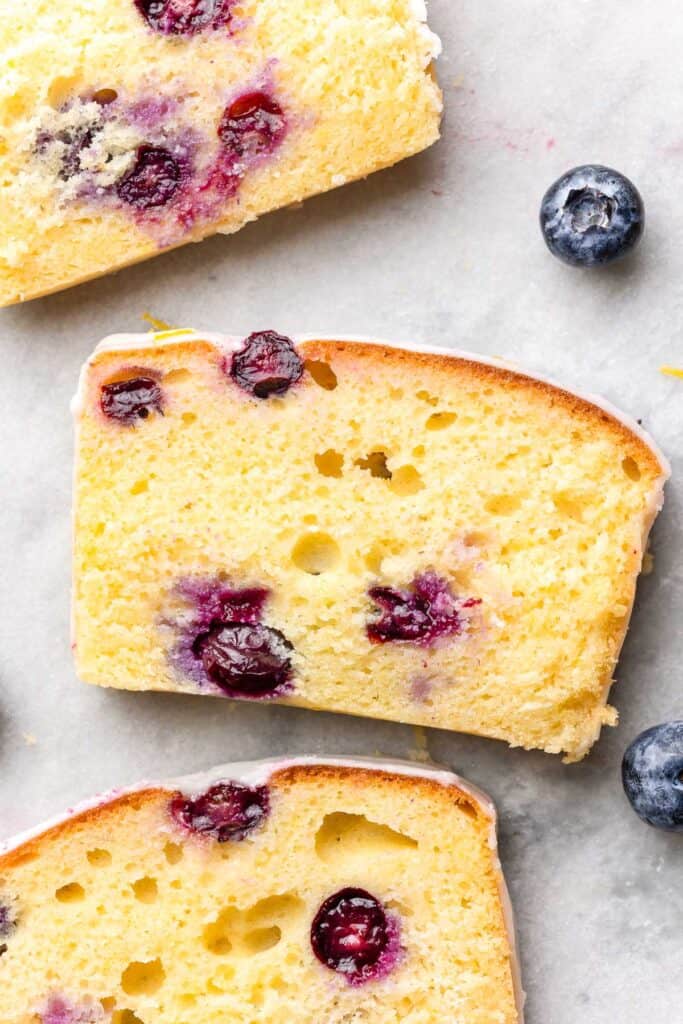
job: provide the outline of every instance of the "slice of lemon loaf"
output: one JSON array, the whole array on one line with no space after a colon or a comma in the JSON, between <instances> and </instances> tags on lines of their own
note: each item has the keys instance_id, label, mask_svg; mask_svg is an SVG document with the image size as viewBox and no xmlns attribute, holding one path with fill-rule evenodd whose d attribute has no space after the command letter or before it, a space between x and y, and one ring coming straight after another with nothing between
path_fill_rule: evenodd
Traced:
<instances>
[{"instance_id":1,"label":"slice of lemon loaf","mask_svg":"<svg viewBox=\"0 0 683 1024\"><path fill-rule=\"evenodd\" d=\"M448 772L404 764L302 759L226 766L206 775L119 792L16 844L0 858L0 1016L3 1024L179 1024L239 1024L320 1024L428 1024L445 1019L467 1024L518 1024L523 1018L509 903L496 852L495 811L486 797Z\"/></svg>"},{"instance_id":2,"label":"slice of lemon loaf","mask_svg":"<svg viewBox=\"0 0 683 1024\"><path fill-rule=\"evenodd\" d=\"M241 339L182 332L114 337L100 347L84 370L78 402L75 576L75 644L79 674L90 683L132 689L156 689L263 699L477 733L580 758L615 715L605 701L630 614L647 532L660 505L667 465L641 432L598 405L498 364L444 351L419 351L360 341L285 338L269 330Z\"/></svg>"},{"instance_id":3,"label":"slice of lemon loaf","mask_svg":"<svg viewBox=\"0 0 683 1024\"><path fill-rule=\"evenodd\" d=\"M363 176L428 147L437 137L442 99L431 70L439 41L428 29L422 0L36 0L29 4L0 0L0 52L4 72L0 90L0 172L4 185L0 202L0 306L54 291L216 232L231 233L259 215Z\"/></svg>"}]
</instances>

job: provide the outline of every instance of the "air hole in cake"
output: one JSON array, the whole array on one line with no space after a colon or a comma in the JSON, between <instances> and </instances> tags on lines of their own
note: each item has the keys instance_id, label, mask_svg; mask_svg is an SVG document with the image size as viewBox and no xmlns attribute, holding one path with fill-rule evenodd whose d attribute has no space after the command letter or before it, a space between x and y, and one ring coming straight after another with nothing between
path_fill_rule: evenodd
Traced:
<instances>
[{"instance_id":1,"label":"air hole in cake","mask_svg":"<svg viewBox=\"0 0 683 1024\"><path fill-rule=\"evenodd\" d=\"M251 955L255 955L266 951L274 947L281 941L282 935L281 929L276 925L273 926L257 929L247 933L243 936L242 942L246 952Z\"/></svg>"},{"instance_id":2,"label":"air hole in cake","mask_svg":"<svg viewBox=\"0 0 683 1024\"><path fill-rule=\"evenodd\" d=\"M371 863L377 855L419 848L417 841L387 825L374 822L361 815L340 812L336 812L326 816L315 837L315 850L320 859L328 863L338 859L348 863L348 858L368 859Z\"/></svg>"},{"instance_id":3,"label":"air hole in cake","mask_svg":"<svg viewBox=\"0 0 683 1024\"><path fill-rule=\"evenodd\" d=\"M299 539L292 552L292 560L298 569L312 575L319 575L333 569L339 561L341 554L338 544L331 536L323 532L313 532L305 535Z\"/></svg>"},{"instance_id":4,"label":"air hole in cake","mask_svg":"<svg viewBox=\"0 0 683 1024\"><path fill-rule=\"evenodd\" d=\"M416 397L421 400L432 406L436 406L439 401L439 397L432 395L428 390L423 389L416 392Z\"/></svg>"},{"instance_id":5,"label":"air hole in cake","mask_svg":"<svg viewBox=\"0 0 683 1024\"><path fill-rule=\"evenodd\" d=\"M485 507L487 511L494 515L504 516L511 515L520 508L522 501L520 495L510 494L495 495L487 499L485 503Z\"/></svg>"},{"instance_id":6,"label":"air hole in cake","mask_svg":"<svg viewBox=\"0 0 683 1024\"><path fill-rule=\"evenodd\" d=\"M83 900L85 896L85 891L82 885L73 881L57 889L55 893L55 898L60 902L65 904L79 902Z\"/></svg>"},{"instance_id":7,"label":"air hole in cake","mask_svg":"<svg viewBox=\"0 0 683 1024\"><path fill-rule=\"evenodd\" d=\"M149 27L163 35L192 35L205 31L223 29L229 25L235 0L132 0Z\"/></svg>"},{"instance_id":8,"label":"air hole in cake","mask_svg":"<svg viewBox=\"0 0 683 1024\"><path fill-rule=\"evenodd\" d=\"M425 424L427 430L433 431L437 431L445 429L451 426L457 420L457 414L450 412L438 412L430 415Z\"/></svg>"},{"instance_id":9,"label":"air hole in cake","mask_svg":"<svg viewBox=\"0 0 683 1024\"><path fill-rule=\"evenodd\" d=\"M562 515L576 522L583 522L585 506L581 500L570 493L562 492L554 495L552 499L557 511Z\"/></svg>"},{"instance_id":10,"label":"air hole in cake","mask_svg":"<svg viewBox=\"0 0 683 1024\"><path fill-rule=\"evenodd\" d=\"M424 488L425 484L418 470L413 465L404 465L392 472L389 487L391 491L401 497L406 497L414 495Z\"/></svg>"},{"instance_id":11,"label":"air hole in cake","mask_svg":"<svg viewBox=\"0 0 683 1024\"><path fill-rule=\"evenodd\" d=\"M139 1017L131 1010L127 1008L123 1008L113 1012L111 1024L144 1024L143 1020Z\"/></svg>"},{"instance_id":12,"label":"air hole in cake","mask_svg":"<svg viewBox=\"0 0 683 1024\"><path fill-rule=\"evenodd\" d=\"M129 493L134 496L147 492L149 489L149 481L146 479L142 479L135 482L131 487Z\"/></svg>"},{"instance_id":13,"label":"air hole in cake","mask_svg":"<svg viewBox=\"0 0 683 1024\"><path fill-rule=\"evenodd\" d=\"M179 844L169 841L164 846L164 856L168 864L175 865L181 862L184 856L183 848Z\"/></svg>"},{"instance_id":14,"label":"air hole in cake","mask_svg":"<svg viewBox=\"0 0 683 1024\"><path fill-rule=\"evenodd\" d=\"M355 465L365 471L369 471L372 477L382 479L392 479L392 474L387 465L387 455L383 450L371 451L367 457L355 460Z\"/></svg>"},{"instance_id":15,"label":"air hole in cake","mask_svg":"<svg viewBox=\"0 0 683 1024\"><path fill-rule=\"evenodd\" d=\"M99 1001L105 1013L110 1014L115 1010L116 1004L116 998L112 996L107 997L102 997Z\"/></svg>"},{"instance_id":16,"label":"air hole in cake","mask_svg":"<svg viewBox=\"0 0 683 1024\"><path fill-rule=\"evenodd\" d=\"M331 365L323 361L317 360L306 360L304 365L315 383L322 388L330 391L335 389L338 385L338 379Z\"/></svg>"},{"instance_id":17,"label":"air hole in cake","mask_svg":"<svg viewBox=\"0 0 683 1024\"><path fill-rule=\"evenodd\" d=\"M216 922L211 923L204 928L202 939L204 945L208 951L216 956L227 956L232 952L233 944L227 932L227 923L222 914Z\"/></svg>"},{"instance_id":18,"label":"air hole in cake","mask_svg":"<svg viewBox=\"0 0 683 1024\"><path fill-rule=\"evenodd\" d=\"M283 395L302 378L304 370L304 364L290 339L271 331L254 332L244 341L242 349L232 356L229 369L229 375L241 389L255 397L261 399Z\"/></svg>"},{"instance_id":19,"label":"air hole in cake","mask_svg":"<svg viewBox=\"0 0 683 1024\"><path fill-rule=\"evenodd\" d=\"M135 898L140 902L146 904L154 904L158 898L158 885L156 880L148 875L135 881L132 885Z\"/></svg>"},{"instance_id":20,"label":"air hole in cake","mask_svg":"<svg viewBox=\"0 0 683 1024\"><path fill-rule=\"evenodd\" d=\"M314 460L317 469L323 476L335 478L341 478L343 474L344 455L332 449L328 449L323 452L315 455Z\"/></svg>"},{"instance_id":21,"label":"air hole in cake","mask_svg":"<svg viewBox=\"0 0 683 1024\"><path fill-rule=\"evenodd\" d=\"M163 379L165 384L171 383L175 385L188 382L192 379L192 375L189 369L183 368L176 368L165 373Z\"/></svg>"},{"instance_id":22,"label":"air hole in cake","mask_svg":"<svg viewBox=\"0 0 683 1024\"><path fill-rule=\"evenodd\" d=\"M380 609L380 615L366 626L367 637L374 643L401 642L429 645L441 639L458 636L467 628L470 609L481 604L481 600L473 598L462 599L453 594L451 584L433 571L427 571L415 577L407 589L400 589L383 586L372 587L368 592L371 599Z\"/></svg>"},{"instance_id":23,"label":"air hole in cake","mask_svg":"<svg viewBox=\"0 0 683 1024\"><path fill-rule=\"evenodd\" d=\"M95 848L86 852L87 861L93 866L100 867L106 867L112 864L112 856L109 851L103 848Z\"/></svg>"},{"instance_id":24,"label":"air hole in cake","mask_svg":"<svg viewBox=\"0 0 683 1024\"><path fill-rule=\"evenodd\" d=\"M385 977L396 964L400 951L398 918L387 913L381 902L364 889L348 887L325 899L320 907L311 925L311 942L314 953L320 962L330 969L342 974L350 984L357 985Z\"/></svg>"},{"instance_id":25,"label":"air hole in cake","mask_svg":"<svg viewBox=\"0 0 683 1024\"><path fill-rule=\"evenodd\" d=\"M121 978L121 986L124 992L129 995L144 996L154 995L162 986L166 977L161 960L159 958L147 962L135 961L130 963L123 972Z\"/></svg>"},{"instance_id":26,"label":"air hole in cake","mask_svg":"<svg viewBox=\"0 0 683 1024\"><path fill-rule=\"evenodd\" d=\"M213 786L205 793L193 799L179 794L171 801L170 811L177 823L191 832L213 839L219 842L240 841L264 823L270 808L269 792L267 787L249 787L236 782L222 782Z\"/></svg>"},{"instance_id":27,"label":"air hole in cake","mask_svg":"<svg viewBox=\"0 0 683 1024\"><path fill-rule=\"evenodd\" d=\"M622 468L626 476L633 481L636 482L641 479L641 472L637 462L630 456L622 459Z\"/></svg>"},{"instance_id":28,"label":"air hole in cake","mask_svg":"<svg viewBox=\"0 0 683 1024\"><path fill-rule=\"evenodd\" d=\"M100 390L100 409L107 418L127 426L134 426L141 420L147 420L154 412L163 416L165 403L163 391L153 373L137 374L119 378L103 385Z\"/></svg>"}]
</instances>

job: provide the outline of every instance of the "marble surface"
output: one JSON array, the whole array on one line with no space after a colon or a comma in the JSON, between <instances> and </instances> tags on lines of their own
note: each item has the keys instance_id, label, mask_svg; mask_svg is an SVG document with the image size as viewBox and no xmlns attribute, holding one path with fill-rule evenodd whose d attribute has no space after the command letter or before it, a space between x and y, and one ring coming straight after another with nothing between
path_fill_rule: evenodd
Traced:
<instances>
[{"instance_id":1,"label":"marble surface","mask_svg":"<svg viewBox=\"0 0 683 1024\"><path fill-rule=\"evenodd\" d=\"M291 752L411 754L425 750L486 788L500 806L502 855L517 911L530 1024L637 1024L680 1020L683 979L683 838L650 831L633 816L622 794L618 767L626 743L645 726L683 714L681 687L683 557L681 553L683 382L660 374L662 363L683 364L683 205L678 188L683 170L681 10L677 0L556 0L432 0L430 21L445 43L439 71L447 102L443 141L430 152L369 180L264 219L233 238L217 238L52 298L0 313L2 452L0 634L0 836L6 836L96 791L138 779L198 770L215 762ZM579 388L600 392L644 423L671 457L675 474L653 536L654 573L643 579L613 698L621 713L621 727L607 731L588 761L568 768L549 756L510 750L494 742L285 708L244 706L198 698L116 693L87 688L76 681L68 648L71 427L68 407L80 365L100 336L112 331L144 329L139 316L147 309L173 323L240 333L271 326L281 331L356 332L499 354ZM586 160L610 163L631 176L644 194L648 218L646 238L632 261L589 276L552 260L538 235L537 210L544 189L560 172Z\"/></svg>"}]
</instances>

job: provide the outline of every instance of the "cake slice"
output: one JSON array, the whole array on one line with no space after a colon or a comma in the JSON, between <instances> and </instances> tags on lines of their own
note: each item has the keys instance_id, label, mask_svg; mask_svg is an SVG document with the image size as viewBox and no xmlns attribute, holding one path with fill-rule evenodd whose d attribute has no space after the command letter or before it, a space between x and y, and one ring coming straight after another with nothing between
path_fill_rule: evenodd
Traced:
<instances>
[{"instance_id":1,"label":"cake slice","mask_svg":"<svg viewBox=\"0 0 683 1024\"><path fill-rule=\"evenodd\" d=\"M647 533L661 502L667 464L643 432L611 410L498 363L441 350L414 350L373 342L315 338L292 340L269 330L240 339L181 331L169 334L117 336L102 344L84 370L76 410L75 643L78 672L87 682L129 689L153 689L284 702L498 737L512 744L582 757L615 713L605 702L627 626Z\"/></svg>"},{"instance_id":2,"label":"cake slice","mask_svg":"<svg viewBox=\"0 0 683 1024\"><path fill-rule=\"evenodd\" d=\"M495 811L486 797L450 773L406 764L299 759L222 767L208 774L119 792L13 844L0 858L0 1019L5 1024L214 1024L217 1020L232 1024L352 1024L425 1024L448 1019L464 1024L521 1024L522 1012L509 904L496 852Z\"/></svg>"},{"instance_id":3,"label":"cake slice","mask_svg":"<svg viewBox=\"0 0 683 1024\"><path fill-rule=\"evenodd\" d=\"M217 232L232 233L261 214L369 174L428 147L438 138L441 98L431 67L440 45L427 26L422 0L36 0L29 4L0 0L0 55L4 72L0 90L0 172L3 184L0 200L0 306L43 295Z\"/></svg>"}]
</instances>

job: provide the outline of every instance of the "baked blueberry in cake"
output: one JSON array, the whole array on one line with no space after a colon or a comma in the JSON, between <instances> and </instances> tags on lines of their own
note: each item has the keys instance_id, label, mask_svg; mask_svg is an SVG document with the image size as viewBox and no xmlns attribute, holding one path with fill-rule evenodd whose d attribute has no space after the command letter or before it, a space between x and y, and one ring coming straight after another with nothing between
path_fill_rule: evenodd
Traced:
<instances>
[{"instance_id":1,"label":"baked blueberry in cake","mask_svg":"<svg viewBox=\"0 0 683 1024\"><path fill-rule=\"evenodd\" d=\"M425 7L408 0L182 0L38 0L30 5L8 4L0 23L0 57L12 73L0 89L0 169L4 181L0 209L0 306L54 291L216 232L231 233L263 213L364 176L426 148L438 138L441 98L431 67L440 45L427 27Z\"/></svg>"},{"instance_id":2,"label":"baked blueberry in cake","mask_svg":"<svg viewBox=\"0 0 683 1024\"><path fill-rule=\"evenodd\" d=\"M115 337L102 344L85 368L76 405L77 445L74 641L79 675L99 685L283 702L481 734L579 759L616 715L605 700L630 614L648 530L661 502L667 464L644 433L615 411L498 363L438 350L419 351L375 342L293 338L263 329L244 338L181 332Z\"/></svg>"},{"instance_id":3,"label":"baked blueberry in cake","mask_svg":"<svg viewBox=\"0 0 683 1024\"><path fill-rule=\"evenodd\" d=\"M6 1024L135 1024L139 1021L198 1024L247 1019L253 1024L293 1021L303 1024L457 1019L466 1024L522 1024L522 1002L509 903L496 851L495 812L487 797L449 772L399 762L300 759L225 766L200 776L132 788L95 801L55 824L11 842L0 855L0 893L12 892L21 912L2 940L6 947L0 959L0 1019Z\"/></svg>"}]
</instances>

